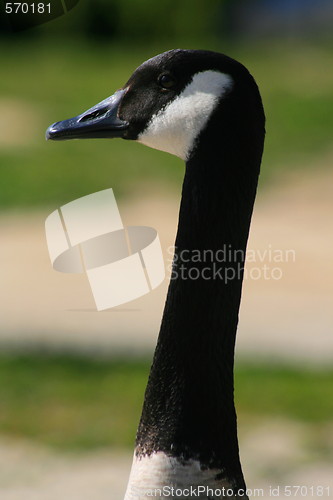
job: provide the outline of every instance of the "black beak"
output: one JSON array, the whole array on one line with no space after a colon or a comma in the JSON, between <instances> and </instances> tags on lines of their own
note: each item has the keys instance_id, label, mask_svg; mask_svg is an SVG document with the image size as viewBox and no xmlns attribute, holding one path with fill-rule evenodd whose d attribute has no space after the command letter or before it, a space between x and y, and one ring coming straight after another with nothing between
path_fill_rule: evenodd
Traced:
<instances>
[{"instance_id":1,"label":"black beak","mask_svg":"<svg viewBox=\"0 0 333 500\"><path fill-rule=\"evenodd\" d=\"M129 124L118 117L118 110L125 90L118 90L115 94L96 105L87 111L73 118L54 123L46 130L46 139L57 140L79 139L88 138L107 138L122 137Z\"/></svg>"}]
</instances>

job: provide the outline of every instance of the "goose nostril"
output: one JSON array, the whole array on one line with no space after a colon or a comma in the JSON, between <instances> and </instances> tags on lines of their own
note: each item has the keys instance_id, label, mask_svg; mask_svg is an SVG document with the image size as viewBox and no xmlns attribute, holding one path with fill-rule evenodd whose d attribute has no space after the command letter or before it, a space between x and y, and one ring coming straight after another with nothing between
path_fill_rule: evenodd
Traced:
<instances>
[{"instance_id":1,"label":"goose nostril","mask_svg":"<svg viewBox=\"0 0 333 500\"><path fill-rule=\"evenodd\" d=\"M97 118L106 114L109 109L108 107L103 107L105 108L98 109L81 117L78 121L80 122L84 122L96 119Z\"/></svg>"}]
</instances>

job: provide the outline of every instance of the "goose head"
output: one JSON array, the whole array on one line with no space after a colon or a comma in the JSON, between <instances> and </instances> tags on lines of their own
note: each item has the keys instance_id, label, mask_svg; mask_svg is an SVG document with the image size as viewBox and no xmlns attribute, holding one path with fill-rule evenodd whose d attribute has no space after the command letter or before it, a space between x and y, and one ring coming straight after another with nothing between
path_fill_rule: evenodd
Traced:
<instances>
[{"instance_id":1,"label":"goose head","mask_svg":"<svg viewBox=\"0 0 333 500\"><path fill-rule=\"evenodd\" d=\"M76 117L55 123L49 127L46 133L46 139L59 140L94 138L113 138L118 137L137 141L155 149L161 150L175 155L186 161L195 150L201 133L206 127L213 114L223 105L223 101L231 101L237 109L244 102L243 116L245 116L250 103L246 98L256 87L253 79L244 66L224 55L202 50L188 50L174 49L149 59L136 69L125 85L109 97Z\"/></svg>"}]
</instances>

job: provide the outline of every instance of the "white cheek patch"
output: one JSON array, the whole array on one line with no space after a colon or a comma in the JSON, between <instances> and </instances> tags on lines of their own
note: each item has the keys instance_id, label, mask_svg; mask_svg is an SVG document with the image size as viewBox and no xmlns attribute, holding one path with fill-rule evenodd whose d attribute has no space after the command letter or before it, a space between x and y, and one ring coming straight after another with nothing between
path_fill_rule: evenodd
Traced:
<instances>
[{"instance_id":1,"label":"white cheek patch","mask_svg":"<svg viewBox=\"0 0 333 500\"><path fill-rule=\"evenodd\" d=\"M186 160L193 147L196 138L207 123L211 114L221 97L232 88L233 82L231 76L217 71L208 70L194 75L192 80L179 95L164 108L152 117L144 131L138 136L138 141L150 147L173 154L184 160Z\"/></svg>"}]
</instances>

